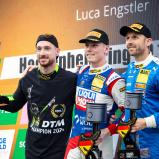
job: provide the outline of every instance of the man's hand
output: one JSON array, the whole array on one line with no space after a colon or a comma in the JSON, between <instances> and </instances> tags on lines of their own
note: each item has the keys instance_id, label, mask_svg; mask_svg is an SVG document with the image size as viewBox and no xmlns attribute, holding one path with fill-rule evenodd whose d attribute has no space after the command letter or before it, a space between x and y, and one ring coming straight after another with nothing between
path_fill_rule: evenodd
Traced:
<instances>
[{"instance_id":1,"label":"man's hand","mask_svg":"<svg viewBox=\"0 0 159 159\"><path fill-rule=\"evenodd\" d=\"M21 78L25 76L28 72L32 71L33 69L37 67L38 66L33 65L29 65L24 71L22 74Z\"/></svg>"},{"instance_id":2,"label":"man's hand","mask_svg":"<svg viewBox=\"0 0 159 159\"><path fill-rule=\"evenodd\" d=\"M9 98L5 96L0 96L0 104L9 104Z\"/></svg>"},{"instance_id":3,"label":"man's hand","mask_svg":"<svg viewBox=\"0 0 159 159\"><path fill-rule=\"evenodd\" d=\"M111 134L108 128L104 128L106 129L101 129L101 133L99 137L95 142L95 145L98 145L102 142L105 137L110 136L111 136Z\"/></svg>"},{"instance_id":4,"label":"man's hand","mask_svg":"<svg viewBox=\"0 0 159 159\"><path fill-rule=\"evenodd\" d=\"M131 130L132 133L138 131L138 130L142 130L142 129L146 128L146 122L144 118L138 118L135 123L136 124L132 125Z\"/></svg>"},{"instance_id":5,"label":"man's hand","mask_svg":"<svg viewBox=\"0 0 159 159\"><path fill-rule=\"evenodd\" d=\"M111 115L110 119L109 124L112 124L116 121L117 117L116 115Z\"/></svg>"}]
</instances>

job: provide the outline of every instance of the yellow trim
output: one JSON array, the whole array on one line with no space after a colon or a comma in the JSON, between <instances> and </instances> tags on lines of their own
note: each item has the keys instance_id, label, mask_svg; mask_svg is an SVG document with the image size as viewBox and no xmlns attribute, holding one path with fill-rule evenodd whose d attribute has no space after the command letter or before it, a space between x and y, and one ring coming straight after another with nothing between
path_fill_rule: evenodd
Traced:
<instances>
[{"instance_id":1,"label":"yellow trim","mask_svg":"<svg viewBox=\"0 0 159 159\"><path fill-rule=\"evenodd\" d=\"M134 27L140 30L144 27L140 24L133 24L129 26L133 29Z\"/></svg>"},{"instance_id":2,"label":"yellow trim","mask_svg":"<svg viewBox=\"0 0 159 159\"><path fill-rule=\"evenodd\" d=\"M57 63L55 66L55 72L58 72L59 68L59 65Z\"/></svg>"},{"instance_id":3,"label":"yellow trim","mask_svg":"<svg viewBox=\"0 0 159 159\"><path fill-rule=\"evenodd\" d=\"M94 36L98 38L100 38L102 34L98 32L94 31L92 31L88 33L87 36L87 37L90 36Z\"/></svg>"}]
</instances>

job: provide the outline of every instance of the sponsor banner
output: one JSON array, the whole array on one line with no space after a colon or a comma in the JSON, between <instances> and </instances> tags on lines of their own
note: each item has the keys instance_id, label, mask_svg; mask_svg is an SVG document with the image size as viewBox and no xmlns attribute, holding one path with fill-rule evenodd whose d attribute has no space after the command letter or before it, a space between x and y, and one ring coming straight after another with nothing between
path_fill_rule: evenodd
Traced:
<instances>
[{"instance_id":1,"label":"sponsor banner","mask_svg":"<svg viewBox=\"0 0 159 159\"><path fill-rule=\"evenodd\" d=\"M36 65L38 64L35 53L34 55L25 55L21 56L9 57L4 58L4 60L1 74L0 79L6 79L19 78L21 77L21 73L25 70L28 65ZM76 49L78 50L74 50L62 51L58 59L58 64L63 68L71 71L74 72L76 71L76 65L83 65L88 64L88 63L84 55L84 50L82 49ZM130 57L127 50L123 47L125 47L125 45L114 45L110 47L110 49L108 57L108 61L110 65L115 68L126 68L126 66L130 61Z\"/></svg>"},{"instance_id":2,"label":"sponsor banner","mask_svg":"<svg viewBox=\"0 0 159 159\"><path fill-rule=\"evenodd\" d=\"M12 124L10 125L16 124L18 113L12 113L2 110L0 110L0 125L9 125ZM7 96L11 101L13 99L12 95L7 95Z\"/></svg>"},{"instance_id":3,"label":"sponsor banner","mask_svg":"<svg viewBox=\"0 0 159 159\"><path fill-rule=\"evenodd\" d=\"M0 110L0 125L11 125L16 124L17 118L18 113L12 113L2 110Z\"/></svg>"},{"instance_id":4,"label":"sponsor banner","mask_svg":"<svg viewBox=\"0 0 159 159\"><path fill-rule=\"evenodd\" d=\"M2 71L0 78L1 79L19 78L20 78L22 72L25 70L26 66L31 65L35 65L36 57L36 55L26 55L28 56L22 55L24 56L18 56L8 57L4 58L3 64Z\"/></svg>"},{"instance_id":5,"label":"sponsor banner","mask_svg":"<svg viewBox=\"0 0 159 159\"><path fill-rule=\"evenodd\" d=\"M4 58L4 60L1 74L0 79L6 79L19 78L21 77L21 73L25 70L28 65L37 65L38 63L36 58L36 54L32 54L34 55L26 55L20 56L8 57ZM61 52L59 57L58 60L59 65L63 68L71 71L74 72L76 71L76 66L80 64L81 65L83 65L88 64L88 63L84 55L84 50L82 49L78 49L74 50L70 50L64 51ZM125 44L121 44L119 45L114 45L110 46L108 57L106 57L108 60L108 62L113 68L124 69L126 68L130 61L134 60L132 59L131 59L127 49L125 49ZM153 42L152 48L153 54L157 56L158 51L157 51L159 48L159 40L157 40Z\"/></svg>"},{"instance_id":6,"label":"sponsor banner","mask_svg":"<svg viewBox=\"0 0 159 159\"><path fill-rule=\"evenodd\" d=\"M11 130L0 130L0 159L9 159L10 154L13 141L15 130L9 129Z\"/></svg>"},{"instance_id":7,"label":"sponsor banner","mask_svg":"<svg viewBox=\"0 0 159 159\"><path fill-rule=\"evenodd\" d=\"M20 157L20 159L25 159L25 141L26 133L26 129L19 129L17 138L16 142L15 149L13 157L13 159L16 159Z\"/></svg>"}]
</instances>

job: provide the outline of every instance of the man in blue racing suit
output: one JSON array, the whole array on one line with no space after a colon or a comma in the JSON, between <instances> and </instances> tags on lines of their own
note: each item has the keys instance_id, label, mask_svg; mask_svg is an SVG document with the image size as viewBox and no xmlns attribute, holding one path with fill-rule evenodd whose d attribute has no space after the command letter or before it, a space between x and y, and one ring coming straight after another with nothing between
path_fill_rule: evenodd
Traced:
<instances>
[{"instance_id":1,"label":"man in blue racing suit","mask_svg":"<svg viewBox=\"0 0 159 159\"><path fill-rule=\"evenodd\" d=\"M137 132L141 158L155 159L159 159L159 101L159 59L153 56L150 50L150 46L152 43L151 33L149 29L144 24L136 23L129 26L123 26L120 30L120 34L125 37L126 42L126 46L131 56L135 57L135 62L130 63L127 70L124 75L126 82L126 91L133 92L140 90L140 91L144 91L141 110L137 110L136 114L137 118L136 123L132 127L132 132ZM126 118L128 114L128 110L126 110Z\"/></svg>"}]
</instances>

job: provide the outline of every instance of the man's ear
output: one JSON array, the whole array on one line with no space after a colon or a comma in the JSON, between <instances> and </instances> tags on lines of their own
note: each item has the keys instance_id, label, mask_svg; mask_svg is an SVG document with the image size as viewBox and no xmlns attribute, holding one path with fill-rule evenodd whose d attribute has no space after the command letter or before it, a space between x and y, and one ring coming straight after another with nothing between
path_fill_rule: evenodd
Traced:
<instances>
[{"instance_id":1,"label":"man's ear","mask_svg":"<svg viewBox=\"0 0 159 159\"><path fill-rule=\"evenodd\" d=\"M58 48L56 48L56 57L58 57L60 53L60 49Z\"/></svg>"},{"instance_id":2,"label":"man's ear","mask_svg":"<svg viewBox=\"0 0 159 159\"><path fill-rule=\"evenodd\" d=\"M105 55L108 55L109 51L109 45L106 45L105 50Z\"/></svg>"},{"instance_id":3,"label":"man's ear","mask_svg":"<svg viewBox=\"0 0 159 159\"><path fill-rule=\"evenodd\" d=\"M152 42L152 38L147 38L147 45L148 47L151 46Z\"/></svg>"}]
</instances>

